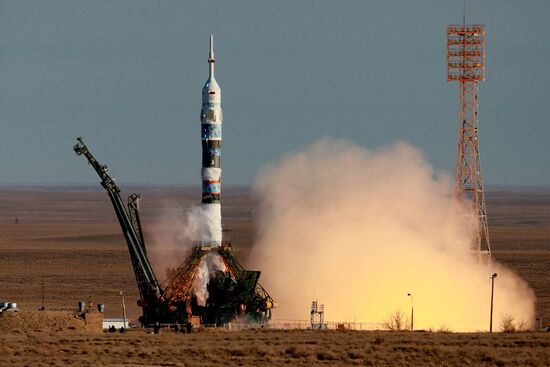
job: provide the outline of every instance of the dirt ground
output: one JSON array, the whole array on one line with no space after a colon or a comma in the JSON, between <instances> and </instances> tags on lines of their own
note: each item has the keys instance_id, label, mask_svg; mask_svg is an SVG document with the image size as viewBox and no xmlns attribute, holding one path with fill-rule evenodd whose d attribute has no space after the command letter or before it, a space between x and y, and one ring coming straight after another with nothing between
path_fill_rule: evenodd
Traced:
<instances>
[{"instance_id":1,"label":"dirt ground","mask_svg":"<svg viewBox=\"0 0 550 367\"><path fill-rule=\"evenodd\" d=\"M33 332L0 333L0 355L10 357L5 361L20 365L28 364L137 365L216 365L220 358L227 358L231 365L306 365L314 364L335 365L344 364L389 365L437 365L436 361L446 360L445 365L550 365L549 353L550 333L535 333L492 336L479 334L347 332L336 331L319 333L274 331L214 332L180 335L169 333L154 336L141 332L122 335L90 335L70 331L66 334L39 331ZM78 300L105 304L105 317L122 317L120 290L124 291L130 319L136 320L140 312L135 302L138 295L127 249L110 202L104 191L98 187L46 187L0 188L0 301L18 302L22 310L36 310L44 305L47 310L76 309ZM487 191L487 204L493 252L495 258L516 270L535 290L537 297L537 314L542 317L545 325L550 325L550 195L550 189L501 189ZM124 189L126 195L135 192L142 193L141 211L146 240L153 253L155 243L172 240L169 234L177 236L177 225L185 208L197 204L201 193L196 189L169 187L129 187ZM246 188L225 189L223 208L224 237L234 243L237 258L246 266L247 255L254 238L254 202ZM27 359L34 354L42 355L39 361ZM157 274L162 274L164 269L156 268ZM174 226L160 225L161 220Z\"/></svg>"}]
</instances>

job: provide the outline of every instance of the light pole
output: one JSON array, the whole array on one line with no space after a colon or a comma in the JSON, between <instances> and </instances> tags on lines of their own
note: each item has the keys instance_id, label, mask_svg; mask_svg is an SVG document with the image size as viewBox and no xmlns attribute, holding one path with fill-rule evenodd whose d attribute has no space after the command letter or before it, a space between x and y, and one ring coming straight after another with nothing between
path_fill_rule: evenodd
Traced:
<instances>
[{"instance_id":1,"label":"light pole","mask_svg":"<svg viewBox=\"0 0 550 367\"><path fill-rule=\"evenodd\" d=\"M411 299L411 321L410 330L413 331L414 325L414 306L413 297L411 293L408 293L407 296L409 296Z\"/></svg>"},{"instance_id":2,"label":"light pole","mask_svg":"<svg viewBox=\"0 0 550 367\"><path fill-rule=\"evenodd\" d=\"M497 273L495 273L490 277L491 279L491 295L490 314L490 333L492 333L493 317L493 306L494 288L494 280L497 276Z\"/></svg>"},{"instance_id":3,"label":"light pole","mask_svg":"<svg viewBox=\"0 0 550 367\"><path fill-rule=\"evenodd\" d=\"M123 317L123 326L125 330L127 328L126 319L126 311L124 298L122 289L120 292L120 293L122 301Z\"/></svg>"}]
</instances>

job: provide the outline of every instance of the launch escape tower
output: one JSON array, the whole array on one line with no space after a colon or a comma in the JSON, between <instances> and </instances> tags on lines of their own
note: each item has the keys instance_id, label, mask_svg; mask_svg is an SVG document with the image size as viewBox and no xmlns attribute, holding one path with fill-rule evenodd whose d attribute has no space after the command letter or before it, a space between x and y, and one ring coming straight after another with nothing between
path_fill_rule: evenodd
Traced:
<instances>
[{"instance_id":1,"label":"launch escape tower","mask_svg":"<svg viewBox=\"0 0 550 367\"><path fill-rule=\"evenodd\" d=\"M479 225L476 235L476 243L479 249L480 253L491 254L483 183L479 151L478 128L478 82L485 80L485 25L467 25L464 20L462 25L448 25L447 30L447 81L457 81L459 85L459 109L458 132L458 144L455 176L453 190L457 197L467 201L471 205L472 214L477 218Z\"/></svg>"}]
</instances>

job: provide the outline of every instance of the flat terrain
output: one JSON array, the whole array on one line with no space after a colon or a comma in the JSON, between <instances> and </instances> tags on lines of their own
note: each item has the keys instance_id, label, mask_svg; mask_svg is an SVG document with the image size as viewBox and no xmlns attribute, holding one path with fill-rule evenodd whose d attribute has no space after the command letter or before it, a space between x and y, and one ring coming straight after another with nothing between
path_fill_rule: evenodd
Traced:
<instances>
[{"instance_id":1,"label":"flat terrain","mask_svg":"<svg viewBox=\"0 0 550 367\"><path fill-rule=\"evenodd\" d=\"M237 332L211 330L189 334L177 334L165 330L159 335L147 334L141 330L122 334L117 333L93 334L39 332L0 334L0 354L4 365L21 365L44 366L56 365L101 366L109 365L124 366L278 366L286 365L301 366L323 365L328 366L355 365L380 366L550 366L550 333L491 334L449 334L439 333L324 331L326 332L256 330Z\"/></svg>"},{"instance_id":2,"label":"flat terrain","mask_svg":"<svg viewBox=\"0 0 550 367\"><path fill-rule=\"evenodd\" d=\"M229 365L309 365L313 364L408 365L463 365L550 365L550 333L501 334L497 335L469 334L362 332L343 331L321 332L290 331L202 332L186 335L167 332L155 336L139 331L124 335L114 334L94 335L72 331L62 334L44 331L0 333L0 356L8 356L4 363L19 365L62 365L66 364L95 365L217 365L223 360ZM54 187L0 188L0 300L15 302L24 310L36 310L44 304L47 310L76 308L78 300L105 304L107 317L121 317L119 290L124 291L131 319L135 320L140 313L135 301L138 295L126 246L108 197L99 186L95 187ZM487 204L494 257L517 271L535 290L537 297L537 314L543 318L545 326L550 324L550 189L533 190L501 189L487 192ZM135 192L143 194L141 205L142 219L150 256L156 258L167 256L180 263L185 259L185 251L162 253L160 248L171 248L181 237L184 209L198 203L199 191L185 188L169 188L131 187L123 189L126 195ZM223 208L224 236L235 244L237 258L246 266L247 255L254 239L254 203L248 189L225 189ZM160 276L165 272L161 265L155 270Z\"/></svg>"}]
</instances>

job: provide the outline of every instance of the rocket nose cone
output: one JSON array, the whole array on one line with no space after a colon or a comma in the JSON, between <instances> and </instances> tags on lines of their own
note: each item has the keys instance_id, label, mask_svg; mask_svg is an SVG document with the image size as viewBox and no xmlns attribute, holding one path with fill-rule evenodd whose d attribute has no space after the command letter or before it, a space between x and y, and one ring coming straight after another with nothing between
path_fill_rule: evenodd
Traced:
<instances>
[{"instance_id":1,"label":"rocket nose cone","mask_svg":"<svg viewBox=\"0 0 550 367\"><path fill-rule=\"evenodd\" d=\"M215 79L211 77L206 82L203 88L203 91L207 91L205 90L212 91L219 91L220 89L219 85Z\"/></svg>"},{"instance_id":2,"label":"rocket nose cone","mask_svg":"<svg viewBox=\"0 0 550 367\"><path fill-rule=\"evenodd\" d=\"M215 102L219 103L221 99L221 90L218 84L214 78L209 78L205 85L204 86L202 92L203 98L203 102L206 103L211 102Z\"/></svg>"}]
</instances>

